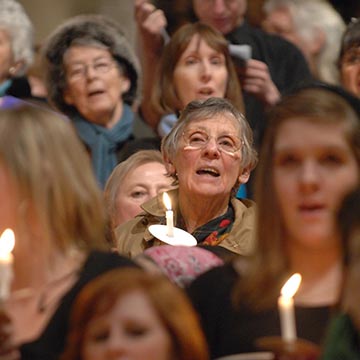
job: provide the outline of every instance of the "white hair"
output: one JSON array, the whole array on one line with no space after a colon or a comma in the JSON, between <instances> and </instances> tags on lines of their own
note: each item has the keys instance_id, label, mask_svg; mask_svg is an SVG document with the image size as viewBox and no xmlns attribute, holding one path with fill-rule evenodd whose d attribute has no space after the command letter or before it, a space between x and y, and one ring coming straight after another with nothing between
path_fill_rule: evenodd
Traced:
<instances>
[{"instance_id":1,"label":"white hair","mask_svg":"<svg viewBox=\"0 0 360 360\"><path fill-rule=\"evenodd\" d=\"M291 16L297 33L307 43L312 42L317 35L318 31L321 30L325 37L325 43L318 57L316 65L319 79L334 84L339 84L339 74L337 66L337 61L339 54L342 37L346 27L345 23L340 15L328 1L322 0L266 0L263 8L266 15L272 11L279 8L286 8Z\"/></svg>"},{"instance_id":2,"label":"white hair","mask_svg":"<svg viewBox=\"0 0 360 360\"><path fill-rule=\"evenodd\" d=\"M18 76L23 75L33 62L34 54L34 34L33 25L25 10L21 4L15 0L0 0L0 29L6 32L9 36L14 59L15 62L22 61L23 65L22 67L16 75Z\"/></svg>"}]
</instances>

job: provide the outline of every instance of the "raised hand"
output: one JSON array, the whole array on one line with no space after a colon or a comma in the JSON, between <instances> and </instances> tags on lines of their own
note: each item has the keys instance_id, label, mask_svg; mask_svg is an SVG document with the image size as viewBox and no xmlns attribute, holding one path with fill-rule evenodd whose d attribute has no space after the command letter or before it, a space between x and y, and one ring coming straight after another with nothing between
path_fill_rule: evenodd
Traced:
<instances>
[{"instance_id":1,"label":"raised hand","mask_svg":"<svg viewBox=\"0 0 360 360\"><path fill-rule=\"evenodd\" d=\"M263 62L258 60L252 59L246 60L246 66L238 68L238 73L240 77L241 85L244 91L255 96L267 105L274 105L280 98L280 93L276 86L272 80L269 71L268 66Z\"/></svg>"}]
</instances>

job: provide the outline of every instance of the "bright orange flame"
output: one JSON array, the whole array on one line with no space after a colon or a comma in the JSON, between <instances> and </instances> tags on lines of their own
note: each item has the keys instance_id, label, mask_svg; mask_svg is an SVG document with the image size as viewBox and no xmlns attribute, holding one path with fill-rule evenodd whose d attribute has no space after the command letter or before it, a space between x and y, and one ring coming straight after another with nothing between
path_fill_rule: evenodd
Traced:
<instances>
[{"instance_id":1,"label":"bright orange flame","mask_svg":"<svg viewBox=\"0 0 360 360\"><path fill-rule=\"evenodd\" d=\"M298 289L300 285L301 281L301 275L297 273L296 273L292 275L283 286L281 289L281 295L286 298L291 298L294 296Z\"/></svg>"},{"instance_id":2,"label":"bright orange flame","mask_svg":"<svg viewBox=\"0 0 360 360\"><path fill-rule=\"evenodd\" d=\"M7 228L9 229L5 229L0 238L0 257L6 257L10 254L14 247L15 243L15 238L14 233L11 229Z\"/></svg>"},{"instance_id":3,"label":"bright orange flame","mask_svg":"<svg viewBox=\"0 0 360 360\"><path fill-rule=\"evenodd\" d=\"M165 206L167 210L171 210L172 209L171 205L171 201L169 196L166 191L165 193L164 191L163 196L163 201Z\"/></svg>"}]
</instances>

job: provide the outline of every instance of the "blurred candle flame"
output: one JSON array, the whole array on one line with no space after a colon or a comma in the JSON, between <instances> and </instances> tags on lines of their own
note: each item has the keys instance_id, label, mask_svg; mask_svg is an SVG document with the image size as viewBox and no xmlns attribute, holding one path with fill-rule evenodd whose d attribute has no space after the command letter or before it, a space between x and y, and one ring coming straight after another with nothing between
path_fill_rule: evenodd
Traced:
<instances>
[{"instance_id":1,"label":"blurred candle flame","mask_svg":"<svg viewBox=\"0 0 360 360\"><path fill-rule=\"evenodd\" d=\"M301 275L298 273L296 273L292 275L283 286L281 289L281 294L282 296L287 298L291 298L294 296L298 289L300 285L301 281Z\"/></svg>"},{"instance_id":2,"label":"blurred candle flame","mask_svg":"<svg viewBox=\"0 0 360 360\"><path fill-rule=\"evenodd\" d=\"M14 233L11 229L7 228L1 235L0 240L0 259L7 258L13 249L15 244L15 238Z\"/></svg>"}]
</instances>

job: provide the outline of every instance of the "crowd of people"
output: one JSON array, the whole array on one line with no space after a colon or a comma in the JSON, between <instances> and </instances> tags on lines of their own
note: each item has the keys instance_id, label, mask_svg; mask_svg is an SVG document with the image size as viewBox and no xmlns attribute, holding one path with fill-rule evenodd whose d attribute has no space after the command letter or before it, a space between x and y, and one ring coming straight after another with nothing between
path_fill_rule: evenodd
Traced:
<instances>
[{"instance_id":1,"label":"crowd of people","mask_svg":"<svg viewBox=\"0 0 360 360\"><path fill-rule=\"evenodd\" d=\"M106 15L95 14L78 15L64 21L47 36L40 48L34 45L34 26L19 0L0 0L0 319L0 360L97 360L104 359L157 360L207 360L269 356L274 359L354 360L360 357L360 309L357 298L360 275L359 201L360 183L360 19L354 18L347 25L335 8L326 0L265 0L259 27L247 22L247 0L188 0L191 11L186 23L172 30L164 11L149 0L134 1L134 21L138 35L138 48L133 48L120 24ZM302 275L299 290L289 297L286 328L280 298L283 284L295 273ZM13 250L8 246L7 228L12 230L15 243ZM135 131L135 122L152 131ZM294 327L295 336L288 338L289 324Z\"/></svg>"}]
</instances>

